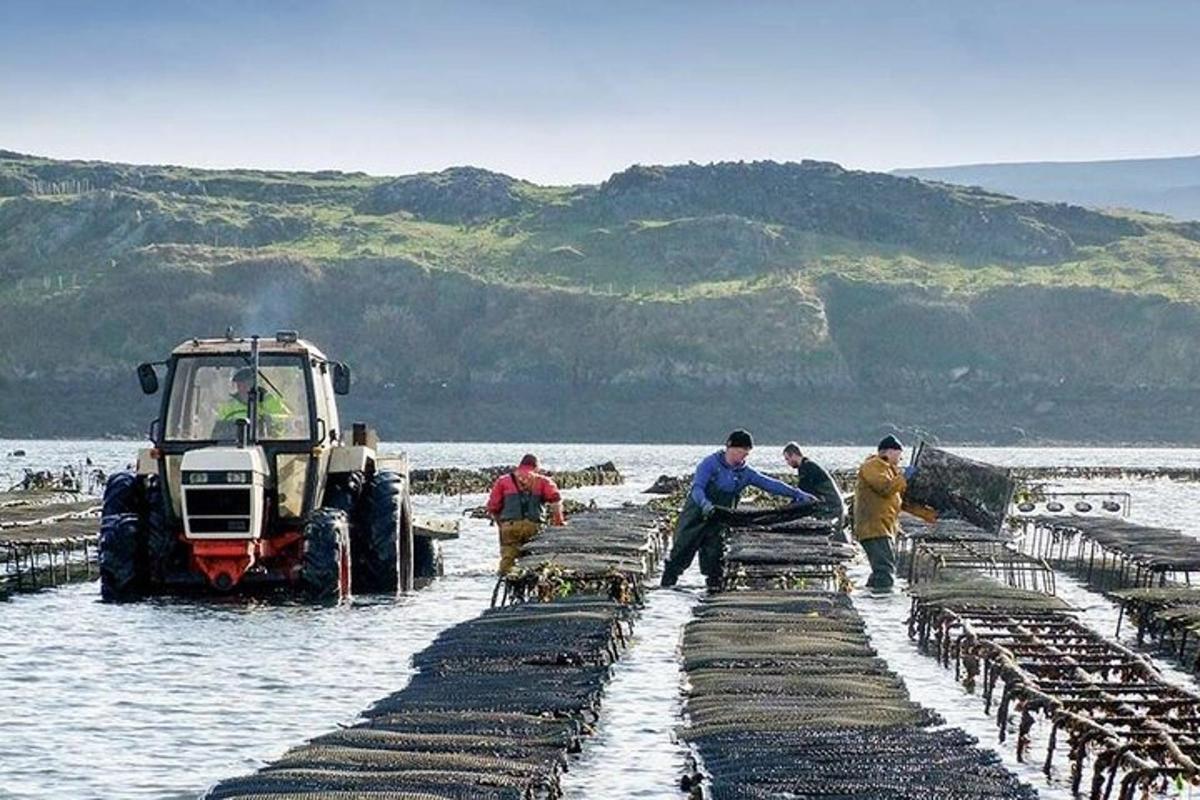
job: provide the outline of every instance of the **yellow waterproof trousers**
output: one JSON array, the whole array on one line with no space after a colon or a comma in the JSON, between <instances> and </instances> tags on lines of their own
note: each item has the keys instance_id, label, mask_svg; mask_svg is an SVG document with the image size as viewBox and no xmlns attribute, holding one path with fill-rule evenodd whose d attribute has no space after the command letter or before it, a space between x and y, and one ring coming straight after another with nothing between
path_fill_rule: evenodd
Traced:
<instances>
[{"instance_id":1,"label":"yellow waterproof trousers","mask_svg":"<svg viewBox=\"0 0 1200 800\"><path fill-rule=\"evenodd\" d=\"M506 575L512 568L518 556L522 545L532 540L541 529L541 525L534 520L521 520L503 521L499 522L500 561L498 571L499 575Z\"/></svg>"}]
</instances>

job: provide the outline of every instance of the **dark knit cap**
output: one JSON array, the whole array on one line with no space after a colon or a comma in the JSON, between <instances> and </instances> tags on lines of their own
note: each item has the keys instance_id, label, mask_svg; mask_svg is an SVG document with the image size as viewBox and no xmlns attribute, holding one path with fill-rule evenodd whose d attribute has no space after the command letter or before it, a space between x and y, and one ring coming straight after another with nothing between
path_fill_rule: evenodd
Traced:
<instances>
[{"instance_id":1,"label":"dark knit cap","mask_svg":"<svg viewBox=\"0 0 1200 800\"><path fill-rule=\"evenodd\" d=\"M753 440L751 434L747 431L743 429L737 429L730 433L726 441L726 447L735 447L749 449L753 449Z\"/></svg>"},{"instance_id":2,"label":"dark knit cap","mask_svg":"<svg viewBox=\"0 0 1200 800\"><path fill-rule=\"evenodd\" d=\"M878 451L893 450L903 450L903 445L894 435L888 435L881 440L878 446Z\"/></svg>"}]
</instances>

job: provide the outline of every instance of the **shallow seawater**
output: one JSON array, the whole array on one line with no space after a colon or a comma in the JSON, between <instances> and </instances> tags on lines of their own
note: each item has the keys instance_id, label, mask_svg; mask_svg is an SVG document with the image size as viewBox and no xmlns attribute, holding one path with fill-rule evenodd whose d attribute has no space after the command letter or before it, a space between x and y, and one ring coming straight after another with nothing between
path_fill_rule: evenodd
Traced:
<instances>
[{"instance_id":1,"label":"shallow seawater","mask_svg":"<svg viewBox=\"0 0 1200 800\"><path fill-rule=\"evenodd\" d=\"M705 590L697 571L693 570L673 589L652 589L635 625L634 636L629 650L614 669L612 680L607 688L596 735L587 742L583 755L571 765L563 781L565 800L587 800L599 797L639 798L644 800L682 797L678 787L684 768L688 748L675 740L674 729L681 720L682 699L680 690L682 678L677 656L683 627Z\"/></svg>"},{"instance_id":2,"label":"shallow seawater","mask_svg":"<svg viewBox=\"0 0 1200 800\"><path fill-rule=\"evenodd\" d=\"M160 599L120 606L100 604L96 584L83 584L0 602L0 798L196 798L219 779L252 770L303 740L353 720L365 706L407 683L411 656L447 626L475 616L487 606L494 583L495 533L484 522L465 519L462 538L445 546L447 577L400 599L361 598L338 607L231 599ZM672 737L680 712L678 637L702 591L694 566L676 591L654 590L637 618L632 645L614 670L598 729L563 780L568 798L606 797L677 799L685 751ZM646 500L640 492L660 474L685 473L714 446L417 444L387 446L407 451L414 466L477 466L513 462L529 448L537 452L547 468L572 468L612 459L629 478L627 485L572 491L571 496L604 504ZM908 601L900 595L881 602L858 601L877 646L919 699L995 748L995 728L978 697L968 695L931 659L916 653L903 627ZM132 461L137 442L0 440L0 490L19 477L22 468L53 469L89 459L110 472ZM1197 450L961 449L962 453L1004 464L1189 465L1197 462ZM1110 481L1085 485L1134 493L1134 519L1192 528L1200 486L1166 481ZM1101 632L1111 635L1116 617L1110 602L1061 578L1060 586ZM416 512L455 516L485 500L481 494L450 498L418 497ZM862 448L812 448L812 455L832 467L852 466L868 451ZM753 454L756 467L783 471L776 447L762 446ZM1022 772L1047 797L1066 797L1059 789L1046 787L1035 767ZM1000 745L1005 763L1015 766L1011 746ZM16 448L28 451L23 459L6 456Z\"/></svg>"}]
</instances>

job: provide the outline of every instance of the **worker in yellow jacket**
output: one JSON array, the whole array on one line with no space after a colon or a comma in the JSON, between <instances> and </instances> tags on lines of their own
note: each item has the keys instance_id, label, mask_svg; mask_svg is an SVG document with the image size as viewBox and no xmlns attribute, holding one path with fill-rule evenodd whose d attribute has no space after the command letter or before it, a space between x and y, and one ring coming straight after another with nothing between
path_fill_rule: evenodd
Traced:
<instances>
[{"instance_id":1,"label":"worker in yellow jacket","mask_svg":"<svg viewBox=\"0 0 1200 800\"><path fill-rule=\"evenodd\" d=\"M869 560L872 570L867 586L875 589L890 590L894 582L895 558L894 538L899 530L899 516L902 504L902 496L916 470L915 466L899 467L904 445L894 436L889 435L880 442L876 452L864 461L858 471L854 499L854 512L853 529Z\"/></svg>"}]
</instances>

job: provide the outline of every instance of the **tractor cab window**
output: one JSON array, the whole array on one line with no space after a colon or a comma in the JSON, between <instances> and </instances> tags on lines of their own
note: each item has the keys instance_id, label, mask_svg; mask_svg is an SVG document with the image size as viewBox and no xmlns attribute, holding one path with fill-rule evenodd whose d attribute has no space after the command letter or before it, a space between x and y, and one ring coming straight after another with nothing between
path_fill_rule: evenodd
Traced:
<instances>
[{"instance_id":1,"label":"tractor cab window","mask_svg":"<svg viewBox=\"0 0 1200 800\"><path fill-rule=\"evenodd\" d=\"M254 372L246 356L191 356L178 358L173 377L164 438L175 441L208 441L231 442L236 440L238 419L249 418L249 399L254 383ZM262 440L308 440L312 437L306 376L306 359L295 356L261 355L257 383L259 394L257 439Z\"/></svg>"}]
</instances>

